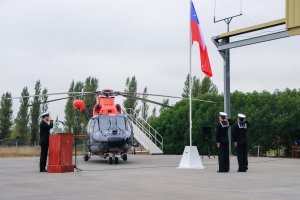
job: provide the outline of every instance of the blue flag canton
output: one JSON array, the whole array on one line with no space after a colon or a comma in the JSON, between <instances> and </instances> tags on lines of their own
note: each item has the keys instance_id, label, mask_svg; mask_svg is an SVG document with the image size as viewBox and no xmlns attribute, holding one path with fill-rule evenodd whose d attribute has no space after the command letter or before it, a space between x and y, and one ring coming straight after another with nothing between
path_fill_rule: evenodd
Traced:
<instances>
[{"instance_id":1,"label":"blue flag canton","mask_svg":"<svg viewBox=\"0 0 300 200\"><path fill-rule=\"evenodd\" d=\"M199 23L199 22L196 12L195 8L193 3L192 2L191 11L191 21L193 21L197 22L198 25Z\"/></svg>"}]
</instances>

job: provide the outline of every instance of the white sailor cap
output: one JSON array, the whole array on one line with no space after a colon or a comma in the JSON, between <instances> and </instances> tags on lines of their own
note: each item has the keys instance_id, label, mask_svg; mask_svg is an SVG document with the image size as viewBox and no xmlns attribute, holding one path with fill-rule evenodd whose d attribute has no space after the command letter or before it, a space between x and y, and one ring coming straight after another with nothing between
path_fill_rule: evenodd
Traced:
<instances>
[{"instance_id":1,"label":"white sailor cap","mask_svg":"<svg viewBox=\"0 0 300 200\"><path fill-rule=\"evenodd\" d=\"M218 113L221 115L219 116L227 116L227 113L223 112Z\"/></svg>"},{"instance_id":2,"label":"white sailor cap","mask_svg":"<svg viewBox=\"0 0 300 200\"><path fill-rule=\"evenodd\" d=\"M49 115L51 114L47 111L47 112L42 113L41 116L42 117Z\"/></svg>"},{"instance_id":3,"label":"white sailor cap","mask_svg":"<svg viewBox=\"0 0 300 200\"><path fill-rule=\"evenodd\" d=\"M240 118L246 118L246 115L239 113L238 116Z\"/></svg>"}]
</instances>

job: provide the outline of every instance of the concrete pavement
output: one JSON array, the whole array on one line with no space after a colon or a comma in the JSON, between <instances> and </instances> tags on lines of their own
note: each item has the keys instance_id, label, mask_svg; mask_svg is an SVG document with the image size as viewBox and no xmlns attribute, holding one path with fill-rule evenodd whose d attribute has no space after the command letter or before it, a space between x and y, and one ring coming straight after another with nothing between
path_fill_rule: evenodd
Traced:
<instances>
[{"instance_id":1,"label":"concrete pavement","mask_svg":"<svg viewBox=\"0 0 300 200\"><path fill-rule=\"evenodd\" d=\"M79 167L84 171L80 172L58 174L38 173L38 158L0 158L0 200L27 200L56 200L60 199L69 200L89 200L93 199L110 200L131 200L135 199L144 200L153 199L157 200L208 199L235 199L239 200L243 199L270 199L274 200L279 199L300 199L300 159L262 158L249 158L249 172L245 173L237 173L237 164L236 157L231 157L231 169L230 173L222 174L216 173L217 169L217 158L208 159L206 156L203 160L206 169L202 170L197 170L177 169L181 156L173 155L161 155L157 156L145 155L129 155L129 160L126 162L120 161L120 165L108 165L107 161L102 160L97 157L93 157L90 161L84 162L81 156L79 159Z\"/></svg>"}]
</instances>

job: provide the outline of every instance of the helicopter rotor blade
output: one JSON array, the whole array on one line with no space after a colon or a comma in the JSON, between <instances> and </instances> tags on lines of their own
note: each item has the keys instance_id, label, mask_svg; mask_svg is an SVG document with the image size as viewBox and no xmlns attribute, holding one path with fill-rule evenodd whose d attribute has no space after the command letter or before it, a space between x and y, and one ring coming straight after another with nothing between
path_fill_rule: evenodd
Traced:
<instances>
[{"instance_id":1,"label":"helicopter rotor blade","mask_svg":"<svg viewBox=\"0 0 300 200\"><path fill-rule=\"evenodd\" d=\"M169 98L179 99L183 100L187 100L190 98L184 97L172 96L168 95L154 94L149 94L147 92L146 95L150 96L160 97ZM216 103L216 102L208 100L195 99L193 98L192 97L192 101L196 101L210 103ZM145 93L136 93L138 95L145 95L146 94ZM129 93L124 93L120 92L120 94L131 94Z\"/></svg>"},{"instance_id":2,"label":"helicopter rotor blade","mask_svg":"<svg viewBox=\"0 0 300 200\"><path fill-rule=\"evenodd\" d=\"M89 96L91 94L86 94L84 95L79 95L71 96L60 98L49 100L45 102L42 102L39 104L43 104L53 102L67 99L79 97L85 96ZM29 107L33 105L31 104L28 105Z\"/></svg>"},{"instance_id":3,"label":"helicopter rotor blade","mask_svg":"<svg viewBox=\"0 0 300 200\"><path fill-rule=\"evenodd\" d=\"M35 97L49 96L58 95L71 95L78 94L78 96L83 95L81 94L86 95L93 95L97 93L98 92L61 92L59 93L50 93L46 94L34 95L22 96L7 98L5 99L13 99L11 100L17 99L21 99Z\"/></svg>"},{"instance_id":4,"label":"helicopter rotor blade","mask_svg":"<svg viewBox=\"0 0 300 200\"><path fill-rule=\"evenodd\" d=\"M163 104L159 102L151 100L138 97L131 96L129 95L120 93L121 96L133 99L135 99L151 103L165 107L172 108L174 107L172 106Z\"/></svg>"},{"instance_id":5,"label":"helicopter rotor blade","mask_svg":"<svg viewBox=\"0 0 300 200\"><path fill-rule=\"evenodd\" d=\"M72 97L63 97L65 98L61 98L45 101L47 102L41 102L40 104L48 103L58 101L68 99ZM31 107L29 106L33 106L33 104L29 104L28 106Z\"/></svg>"}]
</instances>

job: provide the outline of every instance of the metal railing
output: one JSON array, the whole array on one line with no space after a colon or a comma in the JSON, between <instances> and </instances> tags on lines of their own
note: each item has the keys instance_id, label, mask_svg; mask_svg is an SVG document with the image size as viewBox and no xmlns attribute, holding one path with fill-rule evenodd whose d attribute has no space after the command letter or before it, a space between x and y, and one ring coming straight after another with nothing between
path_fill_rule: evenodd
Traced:
<instances>
[{"instance_id":1,"label":"metal railing","mask_svg":"<svg viewBox=\"0 0 300 200\"><path fill-rule=\"evenodd\" d=\"M163 152L163 139L162 135L157 132L148 122L139 116L137 112L135 112L132 108L128 108L124 110L123 111L125 115L137 126L151 141Z\"/></svg>"}]
</instances>

